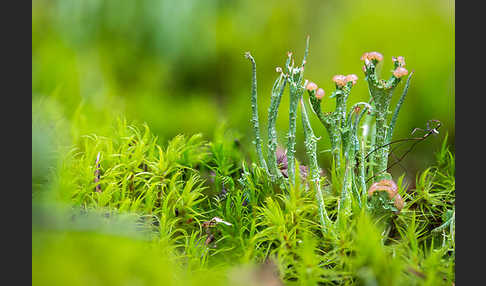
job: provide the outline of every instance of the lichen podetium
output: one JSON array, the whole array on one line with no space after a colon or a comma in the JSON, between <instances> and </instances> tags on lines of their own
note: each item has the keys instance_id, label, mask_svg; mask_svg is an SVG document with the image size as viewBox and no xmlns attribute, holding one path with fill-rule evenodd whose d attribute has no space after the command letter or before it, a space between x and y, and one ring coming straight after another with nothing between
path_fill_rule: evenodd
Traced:
<instances>
[{"instance_id":1,"label":"lichen podetium","mask_svg":"<svg viewBox=\"0 0 486 286\"><path fill-rule=\"evenodd\" d=\"M307 38L305 51L301 67L294 67L294 62L292 59L292 65L286 65L289 72L289 91L290 95L289 114L289 127L287 149L289 180L289 184L295 184L295 146L296 140L295 136L296 130L296 122L297 110L299 101L303 94L305 90L305 86L303 84L303 80L304 68L308 54L309 48L309 43L310 37L308 36Z\"/></svg>"},{"instance_id":2,"label":"lichen podetium","mask_svg":"<svg viewBox=\"0 0 486 286\"><path fill-rule=\"evenodd\" d=\"M245 52L245 57L251 61L252 65L252 81L251 102L252 116L251 121L253 125L254 137L254 142L256 149L258 158L260 162L262 168L268 171L266 162L264 158L262 150L260 134L259 125L258 111L257 98L257 90L256 67L256 63L254 59L249 52Z\"/></svg>"},{"instance_id":3,"label":"lichen podetium","mask_svg":"<svg viewBox=\"0 0 486 286\"><path fill-rule=\"evenodd\" d=\"M317 158L317 142L318 138L315 136L309 121L304 102L301 97L300 103L301 101L302 122L304 133L305 139L304 143L309 163L310 171L310 181L315 190L316 194L316 198L318 206L318 212L319 218L321 225L323 231L326 232L330 221L326 211L320 183L320 175L321 171L318 165Z\"/></svg>"},{"instance_id":4,"label":"lichen podetium","mask_svg":"<svg viewBox=\"0 0 486 286\"><path fill-rule=\"evenodd\" d=\"M281 100L287 81L287 76L283 72L281 68L277 68L277 72L280 72L280 74L276 80L272 89L270 106L268 110L268 167L273 181L279 180L280 182L283 178L283 176L279 170L277 162L277 154L276 156L278 142L277 138L276 121L279 107Z\"/></svg>"},{"instance_id":5,"label":"lichen podetium","mask_svg":"<svg viewBox=\"0 0 486 286\"><path fill-rule=\"evenodd\" d=\"M364 53L361 59L365 61L364 71L373 103L375 108L376 128L375 143L373 147L375 151L373 158L375 164L373 172L376 180L391 179L391 175L386 171L388 162L389 146L385 146L392 140L388 130L391 126L387 122L387 117L392 96L395 89L400 82L402 77L408 74L408 71L404 68L405 62L403 57L394 58L394 66L395 70L389 80L378 79L376 72L376 65L383 60L383 56L376 52ZM402 99L398 104L396 110L393 123L394 124L402 103L405 96L402 94ZM407 85L404 91L404 95L408 89L408 80Z\"/></svg>"}]
</instances>

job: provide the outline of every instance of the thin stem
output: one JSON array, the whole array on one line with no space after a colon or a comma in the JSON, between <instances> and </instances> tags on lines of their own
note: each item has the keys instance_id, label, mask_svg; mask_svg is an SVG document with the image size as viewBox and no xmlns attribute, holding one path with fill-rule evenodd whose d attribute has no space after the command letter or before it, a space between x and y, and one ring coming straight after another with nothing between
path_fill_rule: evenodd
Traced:
<instances>
[{"instance_id":1,"label":"thin stem","mask_svg":"<svg viewBox=\"0 0 486 286\"><path fill-rule=\"evenodd\" d=\"M252 117L251 121L253 125L254 136L255 140L253 141L255 145L258 158L260 162L261 167L265 169L268 173L268 169L263 155L259 127L258 109L257 102L257 89L256 68L256 64L254 59L248 51L245 55L252 63L252 90L251 97Z\"/></svg>"},{"instance_id":2,"label":"thin stem","mask_svg":"<svg viewBox=\"0 0 486 286\"><path fill-rule=\"evenodd\" d=\"M273 89L272 90L271 101L270 106L268 112L268 137L269 135L268 144L268 165L270 173L273 179L279 180L284 177L279 170L278 167L276 154L277 144L276 117L277 119L278 110L284 90L287 82L287 79L282 73L276 81ZM283 77L283 83L281 82Z\"/></svg>"},{"instance_id":3,"label":"thin stem","mask_svg":"<svg viewBox=\"0 0 486 286\"><path fill-rule=\"evenodd\" d=\"M352 182L349 179L351 168L356 164L354 159L355 155L355 151L358 143L357 136L357 128L361 119L369 107L367 103L364 108L360 112L357 116L354 122L349 122L349 136L348 143L346 146L345 154L346 164L343 182L341 196L340 204L344 204L347 203L348 197L348 192L347 190ZM343 207L340 208L342 211Z\"/></svg>"},{"instance_id":4,"label":"thin stem","mask_svg":"<svg viewBox=\"0 0 486 286\"><path fill-rule=\"evenodd\" d=\"M326 210L320 186L320 169L317 162L317 140L318 140L315 136L309 121L304 102L301 97L301 103L302 121L305 139L305 146L307 155L309 160L310 172L310 180L315 187L316 193L316 198L318 205L319 218L323 229L325 231L327 224L329 220Z\"/></svg>"},{"instance_id":5,"label":"thin stem","mask_svg":"<svg viewBox=\"0 0 486 286\"><path fill-rule=\"evenodd\" d=\"M402 94L396 107L394 113L390 122L390 127L389 132L387 135L387 143L391 142L391 141L393 134L394 129L399 112L406 96L411 78L413 73L413 70L409 75L407 79L407 81Z\"/></svg>"},{"instance_id":6,"label":"thin stem","mask_svg":"<svg viewBox=\"0 0 486 286\"><path fill-rule=\"evenodd\" d=\"M315 91L309 91L311 108L326 129L328 133L331 145L331 152L336 163L339 167L340 155L339 148L340 144L339 135L339 131L338 127L334 122L333 114L324 114L321 109L321 100L317 99L315 95Z\"/></svg>"},{"instance_id":7,"label":"thin stem","mask_svg":"<svg viewBox=\"0 0 486 286\"><path fill-rule=\"evenodd\" d=\"M389 109L391 98L394 90L400 81L400 79L393 76L388 82L384 84L376 79L377 78L368 75L374 75L374 72L368 71L367 73L367 78L370 92L375 106L376 124L375 142L374 149L378 146L386 145L387 141L387 135L389 126L386 119ZM373 167L375 175L378 175L378 180L385 179L391 177L387 172L381 172L387 168L389 148L379 148L373 158L374 167Z\"/></svg>"},{"instance_id":8,"label":"thin stem","mask_svg":"<svg viewBox=\"0 0 486 286\"><path fill-rule=\"evenodd\" d=\"M288 141L287 145L288 175L289 181L293 186L295 183L295 151L296 135L295 137L296 129L296 122L297 110L299 98L299 93L298 89L299 89L297 85L291 82L290 85L290 97L289 120L289 126Z\"/></svg>"},{"instance_id":9,"label":"thin stem","mask_svg":"<svg viewBox=\"0 0 486 286\"><path fill-rule=\"evenodd\" d=\"M375 93L376 105L376 139L375 143L377 147L385 144L386 136L386 132L388 127L386 123L386 117L389 103L391 96L387 96L383 90L378 90L380 91ZM374 160L376 164L374 168L375 175L376 174L386 168L387 164L387 151L384 147L375 152ZM383 174L379 179L385 175Z\"/></svg>"},{"instance_id":10,"label":"thin stem","mask_svg":"<svg viewBox=\"0 0 486 286\"><path fill-rule=\"evenodd\" d=\"M289 109L289 128L287 149L288 171L288 176L290 184L293 185L295 184L295 144L296 140L295 136L296 130L296 119L297 113L298 103L305 89L302 83L304 71L304 67L308 55L309 47L309 41L310 37L308 35L306 43L306 47L301 67L294 68L293 65L290 67L288 67L289 73L290 104Z\"/></svg>"},{"instance_id":11,"label":"thin stem","mask_svg":"<svg viewBox=\"0 0 486 286\"><path fill-rule=\"evenodd\" d=\"M366 139L362 138L359 153L360 158L359 167L359 177L358 175L359 180L362 190L362 195L361 195L364 201L362 205L366 205L367 192L367 188L365 178L365 155L364 157L365 149L365 140Z\"/></svg>"}]
</instances>

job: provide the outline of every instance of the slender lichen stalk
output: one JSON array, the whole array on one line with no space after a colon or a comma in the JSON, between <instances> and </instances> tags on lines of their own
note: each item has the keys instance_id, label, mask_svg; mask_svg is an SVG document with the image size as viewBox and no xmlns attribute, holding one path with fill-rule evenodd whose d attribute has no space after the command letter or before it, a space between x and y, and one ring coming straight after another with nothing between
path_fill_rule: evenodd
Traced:
<instances>
[{"instance_id":1,"label":"slender lichen stalk","mask_svg":"<svg viewBox=\"0 0 486 286\"><path fill-rule=\"evenodd\" d=\"M294 67L292 60L292 65L288 65L287 68L289 72L289 85L290 93L289 116L289 127L287 149L288 171L288 176L290 185L295 185L295 147L296 139L295 135L296 131L296 120L298 104L301 97L305 89L302 83L303 79L304 68L309 48L309 37L307 37L306 46L304 56L301 67Z\"/></svg>"},{"instance_id":2,"label":"slender lichen stalk","mask_svg":"<svg viewBox=\"0 0 486 286\"><path fill-rule=\"evenodd\" d=\"M278 142L277 141L276 121L278 110L281 100L287 81L287 77L282 72L281 68L277 68L277 72L281 72L281 73L275 82L272 89L270 106L268 110L268 167L273 181L280 180L284 177L283 176L278 167L277 160L276 151Z\"/></svg>"},{"instance_id":3,"label":"slender lichen stalk","mask_svg":"<svg viewBox=\"0 0 486 286\"><path fill-rule=\"evenodd\" d=\"M316 198L318 206L319 219L321 223L323 231L327 231L326 230L329 220L325 207L323 196L321 191L320 182L320 169L317 162L317 142L318 138L316 138L313 131L309 121L304 102L301 97L301 103L302 121L305 139L305 147L309 163L310 174L309 178L316 191Z\"/></svg>"},{"instance_id":4,"label":"slender lichen stalk","mask_svg":"<svg viewBox=\"0 0 486 286\"><path fill-rule=\"evenodd\" d=\"M371 136L372 128L372 116L368 113L364 120L362 127L360 147L359 154L360 158L359 165L359 178L362 191L361 196L366 203L367 195L366 179L368 175L366 168L370 166L371 162L366 160L366 155L369 149L369 146L373 146L369 139L374 137Z\"/></svg>"},{"instance_id":5,"label":"slender lichen stalk","mask_svg":"<svg viewBox=\"0 0 486 286\"><path fill-rule=\"evenodd\" d=\"M336 108L332 114L332 136L334 136L333 141L335 141L335 149L333 150L334 158L336 162L336 167L339 169L341 166L341 152L343 144L343 134L342 134L344 126L344 119L346 116L346 104L347 98L349 94L349 88L346 93L346 91L342 90L346 87L339 87L330 97L336 97Z\"/></svg>"},{"instance_id":6,"label":"slender lichen stalk","mask_svg":"<svg viewBox=\"0 0 486 286\"><path fill-rule=\"evenodd\" d=\"M357 83L357 76L353 74L345 76L343 75L336 75L332 78L336 86L336 90L332 93L331 98L334 97L336 98L336 106L335 111L331 114L332 118L332 123L334 131L336 138L336 142L339 152L335 152L336 167L340 169L341 154L343 150L345 151L350 139L349 133L350 129L348 126L348 122L346 122L346 112L347 100L351 91L352 86ZM347 156L346 151L343 155L345 157Z\"/></svg>"},{"instance_id":7,"label":"slender lichen stalk","mask_svg":"<svg viewBox=\"0 0 486 286\"><path fill-rule=\"evenodd\" d=\"M261 167L268 172L268 168L263 155L260 136L259 125L258 111L257 98L257 89L256 68L256 64L254 59L249 52L245 52L245 57L251 61L252 65L252 86L251 99L252 117L251 121L253 125L254 137L254 142L256 149L257 155L260 162Z\"/></svg>"},{"instance_id":8,"label":"slender lichen stalk","mask_svg":"<svg viewBox=\"0 0 486 286\"><path fill-rule=\"evenodd\" d=\"M322 96L318 99L316 90L318 86L314 83L310 83L308 89L312 109L328 132L331 144L331 152L337 168L339 169L341 165L341 151L346 148L342 146L348 144L342 140L347 138L346 131L346 103L352 87L357 82L357 76L353 74L345 76L343 75L337 75L333 77L333 80L336 85L336 90L332 93L331 98L336 97L336 108L334 112L324 114L321 110L320 104Z\"/></svg>"},{"instance_id":9,"label":"slender lichen stalk","mask_svg":"<svg viewBox=\"0 0 486 286\"><path fill-rule=\"evenodd\" d=\"M338 87L338 88L334 94L336 97L336 107L335 111L336 119L337 123L340 128L345 128L346 108L347 98L349 97L350 89L349 83L342 87Z\"/></svg>"},{"instance_id":10,"label":"slender lichen stalk","mask_svg":"<svg viewBox=\"0 0 486 286\"><path fill-rule=\"evenodd\" d=\"M324 114L321 109L321 107L322 97L320 98L319 99L316 95L316 91L318 87L313 83L311 83L307 85L307 89L309 94L309 98L312 111L313 111L324 126L328 131L329 132L330 131L331 123L329 118L329 114ZM315 87L313 86L311 87L310 85L315 85Z\"/></svg>"},{"instance_id":11,"label":"slender lichen stalk","mask_svg":"<svg viewBox=\"0 0 486 286\"><path fill-rule=\"evenodd\" d=\"M386 123L386 116L388 112L388 108L391 96L391 93L387 93L383 92L381 97L374 97L381 101L380 103L376 104L377 113L376 120L376 147L386 145L386 132L388 127ZM385 179L390 179L384 171L387 167L388 159L388 151L386 147L377 150L375 154L375 159L376 165L374 171L375 174L378 174L377 179L380 180Z\"/></svg>"},{"instance_id":12,"label":"slender lichen stalk","mask_svg":"<svg viewBox=\"0 0 486 286\"><path fill-rule=\"evenodd\" d=\"M405 64L403 57L393 58L395 66L395 69L389 81L379 80L376 73L376 64L383 59L382 55L376 52L372 52L370 53L366 53L361 57L365 62L365 75L374 104L376 112L376 125L375 144L373 149L377 149L373 156L374 160L374 174L377 180L387 179L391 179L390 174L386 172L388 160L389 147L377 148L380 146L385 146L387 143L388 137L387 133L390 126L387 123L387 118L390 103L394 90L404 75L408 74L408 71L404 68Z\"/></svg>"},{"instance_id":13,"label":"slender lichen stalk","mask_svg":"<svg viewBox=\"0 0 486 286\"><path fill-rule=\"evenodd\" d=\"M287 149L288 166L288 170L289 182L293 185L295 182L295 145L296 139L295 135L296 131L296 120L298 100L299 100L298 93L298 87L294 86L291 86L290 91L290 97L289 120L289 130L287 138L288 138Z\"/></svg>"},{"instance_id":14,"label":"slender lichen stalk","mask_svg":"<svg viewBox=\"0 0 486 286\"><path fill-rule=\"evenodd\" d=\"M359 171L358 169L359 174L358 176L359 182L361 189L361 194L360 194L363 201L363 205L366 205L366 201L367 197L366 195L367 189L365 177L365 158L366 142L364 138L363 137L360 143L359 156L359 167L358 165Z\"/></svg>"},{"instance_id":15,"label":"slender lichen stalk","mask_svg":"<svg viewBox=\"0 0 486 286\"><path fill-rule=\"evenodd\" d=\"M398 117L399 112L407 94L411 78L413 74L413 70L409 75L406 82L404 89L400 98L396 106L394 113L390 122L390 128L388 133L387 136L386 144L388 144L391 142L395 125L396 125L396 121Z\"/></svg>"},{"instance_id":16,"label":"slender lichen stalk","mask_svg":"<svg viewBox=\"0 0 486 286\"><path fill-rule=\"evenodd\" d=\"M320 89L322 95L318 97L317 95L319 91L317 85L313 83L306 86L309 94L309 98L312 111L314 112L327 131L328 133L331 145L331 153L338 167L339 166L340 156L340 140L339 129L333 118L332 113L324 114L321 109L322 98L324 95L324 90Z\"/></svg>"},{"instance_id":17,"label":"slender lichen stalk","mask_svg":"<svg viewBox=\"0 0 486 286\"><path fill-rule=\"evenodd\" d=\"M364 115L371 107L368 103L363 102L359 102L354 105L349 113L346 127L348 130L345 148L344 152L346 161L345 170L342 187L341 193L340 206L340 212L343 210L348 210L349 204L348 205L350 193L349 191L352 187L353 178L352 177L353 172L351 172L356 164L355 158L356 154L359 150L359 141L357 136L358 126L361 120ZM356 114L356 118L353 123L352 118L353 114ZM359 108L358 109L359 105L363 105L363 108ZM360 202L359 196L358 201ZM342 205L346 207L342 207Z\"/></svg>"}]
</instances>

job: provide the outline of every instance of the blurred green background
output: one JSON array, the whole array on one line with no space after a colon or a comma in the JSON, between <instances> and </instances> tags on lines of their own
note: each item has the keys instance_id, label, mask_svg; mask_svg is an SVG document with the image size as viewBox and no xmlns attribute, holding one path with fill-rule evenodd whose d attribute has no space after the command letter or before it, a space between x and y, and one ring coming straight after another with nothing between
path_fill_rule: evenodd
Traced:
<instances>
[{"instance_id":1,"label":"blurred green background","mask_svg":"<svg viewBox=\"0 0 486 286\"><path fill-rule=\"evenodd\" d=\"M32 5L32 84L33 116L33 177L44 172L45 166L34 162L54 162L51 158L58 150L53 145L66 146L81 135L91 133L105 134L118 114L140 122L147 122L162 143L180 133L190 134L200 132L210 140L215 128L223 122L243 135L242 144L249 147L251 142L250 115L251 65L243 56L245 51L251 51L257 63L260 118L265 127L271 87L276 77L275 67L283 65L289 49L301 60L307 35L312 36L305 78L314 81L330 95L333 89L332 75L356 73L360 79L350 98L351 103L368 99L367 86L363 79L361 55L368 51L379 51L386 57L381 67L382 75L388 79L392 65L391 56L404 56L409 70L416 71L399 117L394 139L409 137L415 127L423 128L429 118L442 121L441 134L419 144L403 162L411 178L434 160L434 155L447 131L452 146L454 142L455 93L454 88L454 1L427 0L279 1L180 0L176 1L105 1L93 0L75 1L33 0ZM284 97L277 122L281 143L288 128L288 97ZM328 149L329 143L325 130L314 115L312 119L315 131L321 138L318 149ZM298 126L298 157L303 158L303 134ZM322 167L328 167L330 155L322 152L320 159ZM323 103L325 111L334 109L334 102L328 98ZM403 87L402 83L396 92L393 103L397 100ZM396 168L394 172L401 174L404 169Z\"/></svg>"}]
</instances>

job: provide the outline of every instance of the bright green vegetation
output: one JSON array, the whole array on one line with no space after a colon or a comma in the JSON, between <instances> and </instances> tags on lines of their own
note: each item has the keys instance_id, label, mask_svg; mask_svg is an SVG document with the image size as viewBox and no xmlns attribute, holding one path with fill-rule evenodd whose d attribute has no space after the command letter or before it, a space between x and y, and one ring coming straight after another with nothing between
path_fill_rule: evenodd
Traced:
<instances>
[{"instance_id":1,"label":"bright green vegetation","mask_svg":"<svg viewBox=\"0 0 486 286\"><path fill-rule=\"evenodd\" d=\"M438 0L388 1L249 0L217 1L105 1L35 0L32 11L32 285L351 285L452 285L455 280L455 164L454 143L454 4ZM396 145L386 145L400 138L419 137L425 133L409 133L433 117L442 120L441 134L418 147L402 161L410 172L401 174L399 167L387 172ZM383 186L369 198L368 190L383 179L393 179L404 208L398 208ZM401 63L390 59L392 55L407 55L408 77L391 76ZM360 61L359 56L370 48L387 56L382 62ZM358 73L357 85L351 78L330 80L336 73ZM313 49L309 52L300 35L311 33ZM325 96L305 85L312 80L327 92ZM295 56L290 53L281 61L288 47L299 47ZM243 56L244 50L251 50L247 61ZM369 96L379 98L376 105ZM288 149L285 157L280 148Z\"/></svg>"},{"instance_id":2,"label":"bright green vegetation","mask_svg":"<svg viewBox=\"0 0 486 286\"><path fill-rule=\"evenodd\" d=\"M271 275L269 263L261 265L267 258L274 262L281 278L287 285L357 285L449 285L454 281L455 235L454 206L455 196L454 157L445 144L437 154L437 164L418 174L415 189L409 190L398 180L399 192L406 204L398 215L386 210L378 203L367 208L360 207L355 195L351 197L352 211L346 219L329 225L326 232L322 231L314 189L298 175L294 186L282 190L256 163L247 163L247 149L238 145L238 135L224 128L218 129L212 142L205 141L200 135L177 136L161 147L147 125L135 125L119 119L112 127L108 136L82 135L70 151L60 155L58 168L33 195L33 285L118 285L128 283L175 285L238 285L237 282L247 285ZM326 209L331 220L335 221L341 187L322 177L321 185ZM217 223L205 228L203 223L217 217L231 224ZM96 160L99 152L100 179L95 183ZM342 177L335 177L331 181L339 181ZM95 191L98 183L101 191Z\"/></svg>"}]
</instances>

